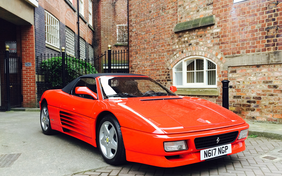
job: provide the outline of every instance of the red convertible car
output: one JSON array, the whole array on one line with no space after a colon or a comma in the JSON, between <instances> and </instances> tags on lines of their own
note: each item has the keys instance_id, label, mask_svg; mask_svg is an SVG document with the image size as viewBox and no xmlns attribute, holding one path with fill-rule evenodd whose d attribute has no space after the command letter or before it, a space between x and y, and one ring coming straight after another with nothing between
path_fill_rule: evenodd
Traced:
<instances>
[{"instance_id":1,"label":"red convertible car","mask_svg":"<svg viewBox=\"0 0 282 176\"><path fill-rule=\"evenodd\" d=\"M237 153L245 150L245 141L247 137L249 125L241 118L232 112L214 103L198 98L178 96L174 93L177 87L171 86L171 91L162 86L155 81L144 75L128 74L94 74L81 76L74 80L62 89L48 90L42 95L40 102L41 113L40 114L40 122L42 130L44 134L50 134L54 131L58 131L82 140L96 147L98 147L105 161L110 164L115 165L121 164L127 161L142 163L162 167L173 167L186 165Z\"/></svg>"}]
</instances>

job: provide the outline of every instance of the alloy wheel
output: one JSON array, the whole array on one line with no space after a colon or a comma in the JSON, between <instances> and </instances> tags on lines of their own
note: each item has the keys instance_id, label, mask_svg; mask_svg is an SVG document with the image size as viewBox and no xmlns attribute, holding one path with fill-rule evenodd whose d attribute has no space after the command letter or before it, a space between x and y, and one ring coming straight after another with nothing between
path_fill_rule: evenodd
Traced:
<instances>
[{"instance_id":1,"label":"alloy wheel","mask_svg":"<svg viewBox=\"0 0 282 176\"><path fill-rule=\"evenodd\" d=\"M118 147L118 138L116 130L114 126L111 122L107 121L106 121L101 125L99 133L99 138L100 148L102 152L102 153L107 159L111 159L114 158L117 153Z\"/></svg>"}]
</instances>

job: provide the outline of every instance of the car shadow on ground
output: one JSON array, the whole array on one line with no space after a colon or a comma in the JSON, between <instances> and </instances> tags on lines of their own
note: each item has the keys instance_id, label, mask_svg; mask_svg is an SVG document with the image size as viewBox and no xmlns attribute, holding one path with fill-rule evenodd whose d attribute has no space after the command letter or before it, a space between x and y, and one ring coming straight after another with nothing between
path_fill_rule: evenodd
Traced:
<instances>
[{"instance_id":1,"label":"car shadow on ground","mask_svg":"<svg viewBox=\"0 0 282 176\"><path fill-rule=\"evenodd\" d=\"M149 175L167 175L171 176L190 175L219 175L217 174L226 172L227 174L227 169L234 168L234 163L240 162L240 160L236 155L229 156L225 156L221 158L216 159L184 166L172 168L163 168L152 166L142 164L134 163L128 163L125 165L123 165L123 169L127 169L131 171L128 172L140 172L140 174Z\"/></svg>"},{"instance_id":2,"label":"car shadow on ground","mask_svg":"<svg viewBox=\"0 0 282 176\"><path fill-rule=\"evenodd\" d=\"M94 157L96 153L96 155L100 155L98 148L95 147L89 144L88 143L73 137L63 133L59 132L53 132L55 133L49 136L51 136L57 139L57 140L61 140L65 142L65 143L69 143L71 145L78 147L80 149L82 149L87 152L93 153L93 157Z\"/></svg>"},{"instance_id":3,"label":"car shadow on ground","mask_svg":"<svg viewBox=\"0 0 282 176\"><path fill-rule=\"evenodd\" d=\"M112 168L120 169L122 173L123 169L127 173L139 173L142 175L168 175L172 176L189 175L217 175L224 172L228 173L226 169L234 168L234 165L240 163L240 160L236 153L235 155L221 157L216 159L184 166L172 168L164 168L147 165L143 164L128 162L126 164L118 166L113 166ZM90 153L93 153L93 157L97 156L97 155L101 156L99 150L95 147L85 142L65 134L58 132L54 133L56 134L51 135L52 137L74 146L78 147L78 148Z\"/></svg>"}]
</instances>

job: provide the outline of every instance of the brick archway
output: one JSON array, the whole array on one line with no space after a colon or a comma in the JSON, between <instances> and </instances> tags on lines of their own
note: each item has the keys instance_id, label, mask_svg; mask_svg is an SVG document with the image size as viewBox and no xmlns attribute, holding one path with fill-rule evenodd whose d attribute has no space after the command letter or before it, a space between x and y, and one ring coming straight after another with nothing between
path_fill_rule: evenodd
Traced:
<instances>
[{"instance_id":1,"label":"brick archway","mask_svg":"<svg viewBox=\"0 0 282 176\"><path fill-rule=\"evenodd\" d=\"M193 56L202 56L207 58L211 60L217 64L219 72L220 71L221 71L226 60L224 57L225 56L218 51L214 49L210 49L206 47L196 46L191 46L187 48L180 51L172 56L170 62L167 63L167 67L171 70L178 62L188 57Z\"/></svg>"}]
</instances>

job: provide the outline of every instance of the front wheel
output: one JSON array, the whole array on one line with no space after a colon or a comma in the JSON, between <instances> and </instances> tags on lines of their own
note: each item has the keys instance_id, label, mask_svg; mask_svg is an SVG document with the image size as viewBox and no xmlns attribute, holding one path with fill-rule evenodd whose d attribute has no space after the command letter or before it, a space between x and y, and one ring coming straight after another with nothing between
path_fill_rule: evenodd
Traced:
<instances>
[{"instance_id":1,"label":"front wheel","mask_svg":"<svg viewBox=\"0 0 282 176\"><path fill-rule=\"evenodd\" d=\"M44 134L49 135L53 133L53 130L51 128L49 114L47 104L43 104L43 105L40 112L40 123L42 131Z\"/></svg>"},{"instance_id":2,"label":"front wheel","mask_svg":"<svg viewBox=\"0 0 282 176\"><path fill-rule=\"evenodd\" d=\"M118 165L122 164L126 161L125 156L125 149L124 147L122 135L119 123L113 115L107 115L107 116L103 118L99 124L99 125L97 133L97 143L100 151L105 161L109 164L114 165Z\"/></svg>"}]
</instances>

